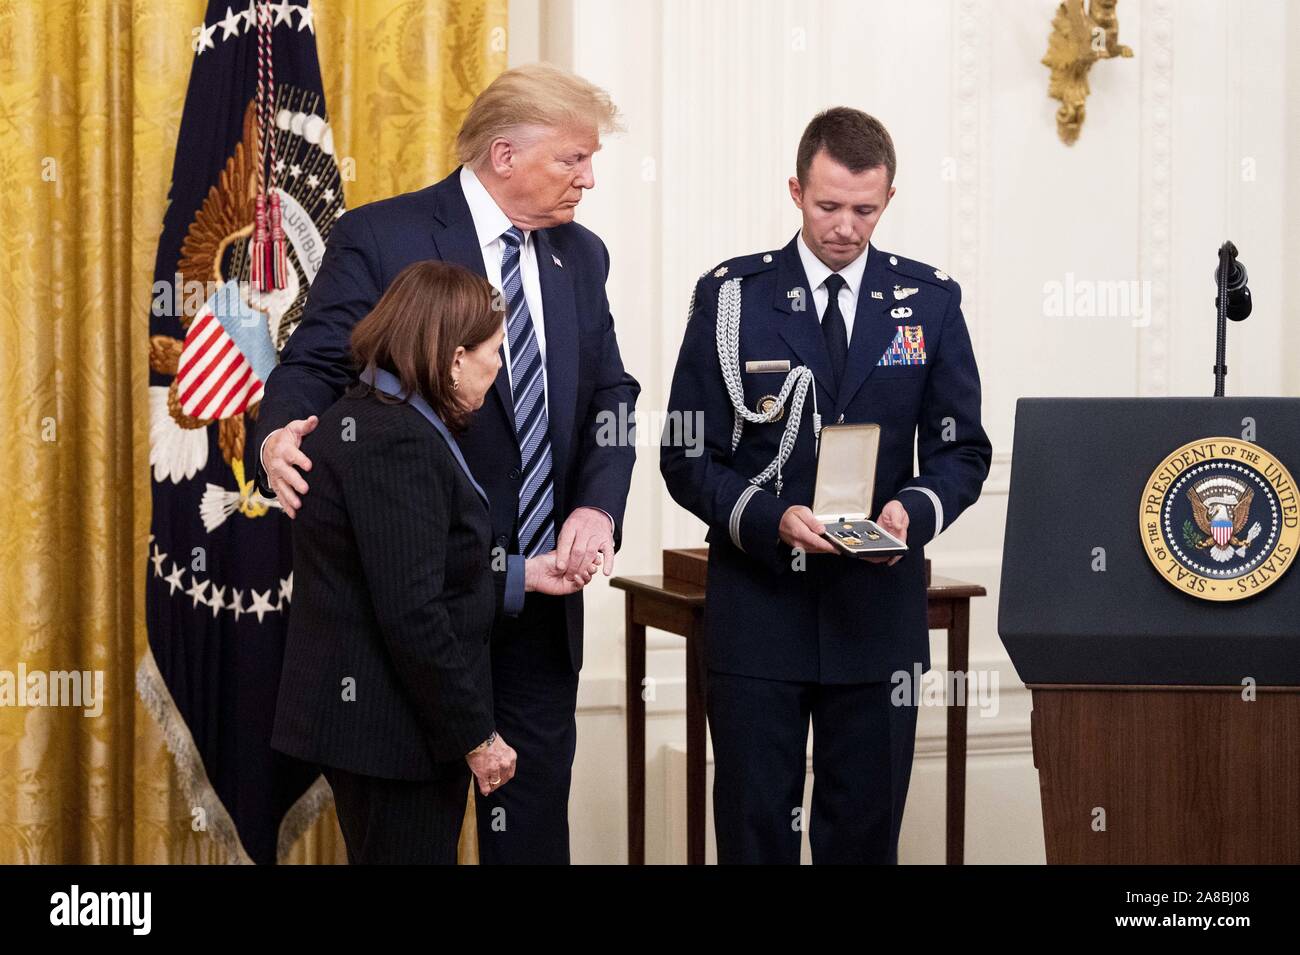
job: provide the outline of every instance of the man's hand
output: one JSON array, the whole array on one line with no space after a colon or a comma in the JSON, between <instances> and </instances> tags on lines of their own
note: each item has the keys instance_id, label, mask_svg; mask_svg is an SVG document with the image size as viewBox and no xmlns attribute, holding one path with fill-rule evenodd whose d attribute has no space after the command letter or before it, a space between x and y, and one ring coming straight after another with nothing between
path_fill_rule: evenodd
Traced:
<instances>
[{"instance_id":1,"label":"man's hand","mask_svg":"<svg viewBox=\"0 0 1300 955\"><path fill-rule=\"evenodd\" d=\"M782 541L793 548L799 549L807 553L836 553L835 547L821 535L825 530L824 524L817 519L809 507L795 504L785 511L779 525L779 535Z\"/></svg>"},{"instance_id":2,"label":"man's hand","mask_svg":"<svg viewBox=\"0 0 1300 955\"><path fill-rule=\"evenodd\" d=\"M547 554L527 559L525 563L525 591L532 591L558 596L564 596L581 590L595 574L602 560L601 554L597 553L595 561L587 565L574 577L566 575L557 568L557 552L553 551Z\"/></svg>"},{"instance_id":3,"label":"man's hand","mask_svg":"<svg viewBox=\"0 0 1300 955\"><path fill-rule=\"evenodd\" d=\"M485 797L515 776L517 754L498 733L490 746L466 756L466 760L477 782L480 791Z\"/></svg>"},{"instance_id":4,"label":"man's hand","mask_svg":"<svg viewBox=\"0 0 1300 955\"><path fill-rule=\"evenodd\" d=\"M597 554L601 554L605 577L612 574L615 554L612 523L609 515L599 509L591 507L579 507L573 511L563 525L557 539L556 558L557 570L574 582L587 583L582 578L583 572L595 562Z\"/></svg>"},{"instance_id":5,"label":"man's hand","mask_svg":"<svg viewBox=\"0 0 1300 955\"><path fill-rule=\"evenodd\" d=\"M285 427L278 429L266 440L262 450L262 464L268 478L268 484L287 515L292 519L301 505L300 495L308 492L308 484L295 467L310 472L312 462L300 451L301 439L313 431L318 423L318 418L314 415L307 419L290 421Z\"/></svg>"},{"instance_id":6,"label":"man's hand","mask_svg":"<svg viewBox=\"0 0 1300 955\"><path fill-rule=\"evenodd\" d=\"M908 515L902 504L895 499L890 501L884 506L875 522L905 544L909 519ZM875 557L865 558L870 562L891 566L902 558L903 554L890 557Z\"/></svg>"}]
</instances>

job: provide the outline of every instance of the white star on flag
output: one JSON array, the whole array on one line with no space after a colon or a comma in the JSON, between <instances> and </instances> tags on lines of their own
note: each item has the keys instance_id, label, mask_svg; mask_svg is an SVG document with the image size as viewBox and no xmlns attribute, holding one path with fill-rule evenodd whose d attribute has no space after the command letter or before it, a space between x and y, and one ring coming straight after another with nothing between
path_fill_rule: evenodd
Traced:
<instances>
[{"instance_id":1,"label":"white star on flag","mask_svg":"<svg viewBox=\"0 0 1300 955\"><path fill-rule=\"evenodd\" d=\"M208 580L199 580L196 576L192 585L186 592L193 599L193 608L197 608L200 602L207 603L206 592L208 584Z\"/></svg>"},{"instance_id":2,"label":"white star on flag","mask_svg":"<svg viewBox=\"0 0 1300 955\"><path fill-rule=\"evenodd\" d=\"M202 25L193 31L196 38L194 45L196 54L201 55L204 49L214 49L213 36L218 25L215 24L211 26Z\"/></svg>"},{"instance_id":3,"label":"white star on flag","mask_svg":"<svg viewBox=\"0 0 1300 955\"><path fill-rule=\"evenodd\" d=\"M165 581L171 585L169 595L174 594L176 590L182 588L183 584L182 580L183 572L179 566L173 562L173 569L172 573L165 577Z\"/></svg>"},{"instance_id":4,"label":"white star on flag","mask_svg":"<svg viewBox=\"0 0 1300 955\"><path fill-rule=\"evenodd\" d=\"M291 15L294 8L287 0L281 0L281 2L271 5L270 9L274 11L276 17L273 25L277 25L287 22L292 28L292 22Z\"/></svg>"},{"instance_id":5,"label":"white star on flag","mask_svg":"<svg viewBox=\"0 0 1300 955\"><path fill-rule=\"evenodd\" d=\"M223 607L223 599L225 590L224 586L218 587L214 585L212 596L209 600L209 605L211 608L214 619Z\"/></svg>"},{"instance_id":6,"label":"white star on flag","mask_svg":"<svg viewBox=\"0 0 1300 955\"><path fill-rule=\"evenodd\" d=\"M255 590L251 590L252 603L247 612L257 614L259 623L263 622L263 615L267 612L274 612L275 608L270 604L269 599L270 590L263 592L259 592Z\"/></svg>"},{"instance_id":7,"label":"white star on flag","mask_svg":"<svg viewBox=\"0 0 1300 955\"><path fill-rule=\"evenodd\" d=\"M233 35L238 37L239 31L239 24L244 14L234 14L228 5L225 18L218 23L223 28L223 41Z\"/></svg>"}]
</instances>

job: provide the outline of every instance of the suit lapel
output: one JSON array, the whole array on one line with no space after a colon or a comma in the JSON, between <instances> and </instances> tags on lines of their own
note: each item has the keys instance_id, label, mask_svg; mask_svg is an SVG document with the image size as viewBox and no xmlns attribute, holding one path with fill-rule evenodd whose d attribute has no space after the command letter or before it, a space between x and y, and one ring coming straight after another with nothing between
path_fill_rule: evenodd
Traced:
<instances>
[{"instance_id":1,"label":"suit lapel","mask_svg":"<svg viewBox=\"0 0 1300 955\"><path fill-rule=\"evenodd\" d=\"M433 239L441 260L463 266L481 276L487 275L481 247L471 214L460 184L460 167L434 187L435 198ZM506 364L505 348L509 345L504 342L501 350L502 365L493 386L501 408L510 426L510 432L514 435L513 416L513 401Z\"/></svg>"},{"instance_id":2,"label":"suit lapel","mask_svg":"<svg viewBox=\"0 0 1300 955\"><path fill-rule=\"evenodd\" d=\"M579 342L573 272L574 263L568 262L547 230L537 230L533 234L543 302L543 318L546 346L546 374L548 423L554 461L558 471L560 462L568 462L577 397L578 361Z\"/></svg>"},{"instance_id":3,"label":"suit lapel","mask_svg":"<svg viewBox=\"0 0 1300 955\"><path fill-rule=\"evenodd\" d=\"M835 401L835 417L843 412L875 368L877 362L896 333L898 322L891 317L890 311L895 304L883 255L872 245L868 253L867 263L858 292L853 332L846 363L844 380ZM871 291L882 291L886 297L883 301L871 298Z\"/></svg>"},{"instance_id":4,"label":"suit lapel","mask_svg":"<svg viewBox=\"0 0 1300 955\"><path fill-rule=\"evenodd\" d=\"M486 272L481 250L470 211L459 182L459 168L434 187L435 200L434 211L435 224L432 235L440 259L460 265L486 278Z\"/></svg>"},{"instance_id":5,"label":"suit lapel","mask_svg":"<svg viewBox=\"0 0 1300 955\"><path fill-rule=\"evenodd\" d=\"M778 255L777 278L773 308L790 316L779 325L779 333L802 362L813 371L817 385L822 391L822 399L829 404L834 402L833 380L829 355L812 295L794 239Z\"/></svg>"}]
</instances>

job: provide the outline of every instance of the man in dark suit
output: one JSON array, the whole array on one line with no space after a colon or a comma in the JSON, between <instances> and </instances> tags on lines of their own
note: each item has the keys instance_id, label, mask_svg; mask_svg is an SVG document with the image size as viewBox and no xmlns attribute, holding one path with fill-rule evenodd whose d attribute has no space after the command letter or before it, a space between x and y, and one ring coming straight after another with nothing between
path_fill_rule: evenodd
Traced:
<instances>
[{"instance_id":1,"label":"man in dark suit","mask_svg":"<svg viewBox=\"0 0 1300 955\"><path fill-rule=\"evenodd\" d=\"M704 455L665 439L660 466L672 497L710 526L707 601L708 712L715 759L714 811L720 862L799 862L807 728L812 721L814 787L809 832L815 862L894 862L911 767L917 693L892 693L895 675L930 666L922 548L978 497L992 453L980 420L980 382L955 283L942 271L874 248L870 236L894 192L895 153L888 133L878 121L856 110L837 108L815 117L800 142L791 194L803 217L802 231L781 250L728 260L699 280L669 399L669 416L702 415ZM880 524L907 544L907 555L863 560L837 554L812 510L819 427L828 423L878 423L882 429L873 491ZM810 376L779 401L786 378L805 379Z\"/></svg>"},{"instance_id":2,"label":"man in dark suit","mask_svg":"<svg viewBox=\"0 0 1300 955\"><path fill-rule=\"evenodd\" d=\"M529 66L503 72L472 104L456 142L462 166L431 188L355 208L337 221L301 320L270 377L259 417L259 485L277 496L291 517L307 490L311 466L298 444L356 375L347 355L348 335L400 270L413 261L433 258L457 263L485 276L502 292L506 329L502 368L491 395L460 444L473 473L490 497L495 568L504 570L506 554L540 555L556 549L560 569L576 573L596 559L612 574L635 453L632 436L609 442L599 425L631 416L640 387L623 367L605 290L610 258L601 240L572 220L583 190L594 187L592 160L601 132L617 129L616 111L603 90L553 67ZM511 785L478 800L479 857L486 863L569 861L567 806L576 737L576 695L582 656L583 613L581 593L562 598L530 594L518 619L502 621L493 632L492 667L496 729L518 751L518 773Z\"/></svg>"}]
</instances>

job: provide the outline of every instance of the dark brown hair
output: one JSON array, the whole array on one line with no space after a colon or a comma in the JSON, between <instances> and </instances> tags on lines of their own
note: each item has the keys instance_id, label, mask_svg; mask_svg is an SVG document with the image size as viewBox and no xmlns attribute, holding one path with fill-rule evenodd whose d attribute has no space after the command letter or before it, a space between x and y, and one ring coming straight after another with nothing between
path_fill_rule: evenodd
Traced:
<instances>
[{"instance_id":1,"label":"dark brown hair","mask_svg":"<svg viewBox=\"0 0 1300 955\"><path fill-rule=\"evenodd\" d=\"M809 169L815 154L824 149L831 158L855 174L882 165L886 168L889 184L892 185L896 170L896 156L891 137L883 125L875 118L859 110L847 107L835 107L817 114L807 126L799 142L796 164L796 175L800 184L805 186Z\"/></svg>"},{"instance_id":2,"label":"dark brown hair","mask_svg":"<svg viewBox=\"0 0 1300 955\"><path fill-rule=\"evenodd\" d=\"M470 414L459 400L450 375L457 346L471 350L490 338L501 326L503 319L499 298L486 279L459 266L431 259L407 265L394 279L370 313L355 326L351 335L351 351L360 368L372 363L394 374L407 394L420 394L453 433L464 431Z\"/></svg>"}]
</instances>

